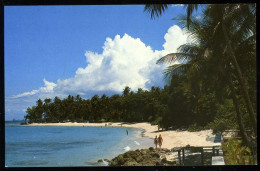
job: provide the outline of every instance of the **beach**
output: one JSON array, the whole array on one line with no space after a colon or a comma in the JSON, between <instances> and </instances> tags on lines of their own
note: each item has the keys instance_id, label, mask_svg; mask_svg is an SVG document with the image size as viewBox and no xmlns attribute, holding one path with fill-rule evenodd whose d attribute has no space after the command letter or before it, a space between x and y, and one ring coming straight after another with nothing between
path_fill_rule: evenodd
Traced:
<instances>
[{"instance_id":1,"label":"beach","mask_svg":"<svg viewBox=\"0 0 260 171\"><path fill-rule=\"evenodd\" d=\"M206 138L209 137L213 137L216 135L212 134L212 130L204 130L196 132L192 132L179 130L169 130L165 131L159 130L158 132L158 128L157 125L150 125L152 124L146 122L140 123L113 123L109 122L103 123L81 123L71 122L67 122L65 123L34 123L27 125L30 126L65 126L98 127L119 127L134 128L143 129L143 133L142 131L143 136L145 136L153 138L157 135L158 137L161 133L163 140L162 148L166 148L169 149L176 147L182 147L187 145L194 146L210 146L221 145L221 143L215 143L211 141L207 141Z\"/></svg>"}]
</instances>

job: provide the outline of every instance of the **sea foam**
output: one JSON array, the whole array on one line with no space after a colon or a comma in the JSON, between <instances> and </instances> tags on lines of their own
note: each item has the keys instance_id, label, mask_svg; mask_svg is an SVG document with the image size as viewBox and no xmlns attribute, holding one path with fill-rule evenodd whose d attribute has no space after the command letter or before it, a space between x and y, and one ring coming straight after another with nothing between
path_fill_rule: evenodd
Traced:
<instances>
[{"instance_id":1,"label":"sea foam","mask_svg":"<svg viewBox=\"0 0 260 171\"><path fill-rule=\"evenodd\" d=\"M103 164L106 166L110 165L109 164L108 162L102 159L103 160Z\"/></svg>"},{"instance_id":2,"label":"sea foam","mask_svg":"<svg viewBox=\"0 0 260 171\"><path fill-rule=\"evenodd\" d=\"M126 151L129 151L131 148L128 146L124 147L125 152Z\"/></svg>"},{"instance_id":3,"label":"sea foam","mask_svg":"<svg viewBox=\"0 0 260 171\"><path fill-rule=\"evenodd\" d=\"M140 143L136 141L134 141L136 145L140 145Z\"/></svg>"}]
</instances>

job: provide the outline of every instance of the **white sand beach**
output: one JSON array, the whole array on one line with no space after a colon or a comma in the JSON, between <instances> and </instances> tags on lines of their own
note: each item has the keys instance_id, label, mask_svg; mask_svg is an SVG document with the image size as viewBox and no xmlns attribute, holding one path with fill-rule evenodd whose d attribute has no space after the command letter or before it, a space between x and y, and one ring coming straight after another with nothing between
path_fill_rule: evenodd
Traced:
<instances>
[{"instance_id":1,"label":"white sand beach","mask_svg":"<svg viewBox=\"0 0 260 171\"><path fill-rule=\"evenodd\" d=\"M87 126L96 126L101 127L99 126L105 127L105 125L108 127L120 127L135 128L139 128L144 129L144 131L143 135L146 136L153 138L157 135L158 137L161 133L163 140L162 148L165 148L170 149L174 147L187 146L185 145L196 146L209 146L220 145L220 143L215 143L211 141L207 141L206 139L207 137L211 137L215 136L213 135L211 130L205 130L197 132L182 131L174 130L162 131L158 131L158 129L157 125L150 125L152 124L146 122L142 123L133 123L135 124L127 123L128 124L120 123L113 123L109 122L105 123L76 123L68 122L66 123L33 123L28 125L31 126Z\"/></svg>"}]
</instances>

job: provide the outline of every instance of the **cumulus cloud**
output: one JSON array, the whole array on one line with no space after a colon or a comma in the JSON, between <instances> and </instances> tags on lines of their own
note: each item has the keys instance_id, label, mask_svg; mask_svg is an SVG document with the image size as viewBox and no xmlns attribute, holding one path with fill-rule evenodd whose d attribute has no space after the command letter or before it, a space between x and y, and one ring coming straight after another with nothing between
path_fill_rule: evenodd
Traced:
<instances>
[{"instance_id":1,"label":"cumulus cloud","mask_svg":"<svg viewBox=\"0 0 260 171\"><path fill-rule=\"evenodd\" d=\"M86 59L86 66L82 68L81 67L76 70L74 77L63 79L58 79L56 83L50 82L43 78L44 86L37 90L33 90L29 92L25 92L11 97L16 98L31 96L35 98L52 98L56 96L60 97L64 97L69 94L92 94L89 92L104 92L106 91L121 92L125 86L129 86L134 91L139 88L148 89L152 86L162 86L164 85L162 72L166 65L157 65L156 62L159 58L169 53L176 52L177 48L188 41L187 36L179 26L175 25L170 27L164 37L165 42L162 46L163 50L153 50L152 47L145 45L139 38L135 38L125 33L123 36L117 35L113 38L106 38L103 47L103 53L98 53L90 51L86 51L85 55Z\"/></svg>"},{"instance_id":2,"label":"cumulus cloud","mask_svg":"<svg viewBox=\"0 0 260 171\"><path fill-rule=\"evenodd\" d=\"M57 85L55 83L47 81L45 78L43 79L44 83L45 86L40 88L39 91L42 92L53 92L53 90Z\"/></svg>"},{"instance_id":3,"label":"cumulus cloud","mask_svg":"<svg viewBox=\"0 0 260 171\"><path fill-rule=\"evenodd\" d=\"M43 78L44 86L37 90L33 90L30 92L26 92L13 96L13 98L17 98L27 96L38 94L52 94L71 92L76 92L82 94L88 91L122 91L125 86L129 86L132 90L136 90L139 88L149 89L149 85L153 84L154 73L159 73L160 76L165 66L156 64L156 61L162 56L176 51L179 46L187 42L187 36L179 26L175 25L170 27L164 37L165 41L162 50L153 50L152 47L146 45L138 38L134 38L127 34L122 36L118 35L113 38L106 38L103 48L103 52L101 54L87 50L85 54L86 60L86 67L77 69L74 77L62 80L58 78L57 83L50 82Z\"/></svg>"},{"instance_id":4,"label":"cumulus cloud","mask_svg":"<svg viewBox=\"0 0 260 171\"><path fill-rule=\"evenodd\" d=\"M150 72L154 69L163 69L160 67L156 67L155 60L159 58L159 53L152 50L151 46L147 46L138 38L134 38L126 34L121 38L120 35L116 35L114 39L107 38L104 44L102 54L98 54L90 51L87 51L85 54L88 65L84 68L78 68L76 72L75 77L69 79L63 80L58 80L58 88L62 89L65 91L73 91L77 90L86 91L96 90L101 91L105 90L122 91L125 86L128 86L135 90L140 87L145 88L145 84L150 80L149 78Z\"/></svg>"},{"instance_id":5,"label":"cumulus cloud","mask_svg":"<svg viewBox=\"0 0 260 171\"><path fill-rule=\"evenodd\" d=\"M171 27L170 27L164 37L165 41L164 45L163 43L164 51L163 49L164 55L171 53L177 52L177 48L181 45L187 43L188 39L187 35L179 26L175 25Z\"/></svg>"}]
</instances>

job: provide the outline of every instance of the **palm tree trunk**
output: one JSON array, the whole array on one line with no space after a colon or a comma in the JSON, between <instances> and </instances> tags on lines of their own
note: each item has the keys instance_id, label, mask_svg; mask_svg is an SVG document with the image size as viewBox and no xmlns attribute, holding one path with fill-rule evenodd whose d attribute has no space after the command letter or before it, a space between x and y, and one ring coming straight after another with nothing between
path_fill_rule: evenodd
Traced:
<instances>
[{"instance_id":1,"label":"palm tree trunk","mask_svg":"<svg viewBox=\"0 0 260 171\"><path fill-rule=\"evenodd\" d=\"M243 141L249 148L251 148L245 129L242 119L241 113L239 109L239 106L237 98L235 93L234 84L230 75L227 75L231 90L231 94L234 106L236 111L238 124L239 126L240 133Z\"/></svg>"},{"instance_id":2,"label":"palm tree trunk","mask_svg":"<svg viewBox=\"0 0 260 171\"><path fill-rule=\"evenodd\" d=\"M239 80L240 85L242 86L242 90L245 100L247 108L249 112L250 119L253 126L253 129L256 136L257 134L257 122L255 114L252 103L251 102L249 96L248 91L245 80L244 79L240 68L238 64L232 48L231 45L226 29L225 25L222 20L222 28L224 35L225 39L227 43L232 60L237 72Z\"/></svg>"}]
</instances>

